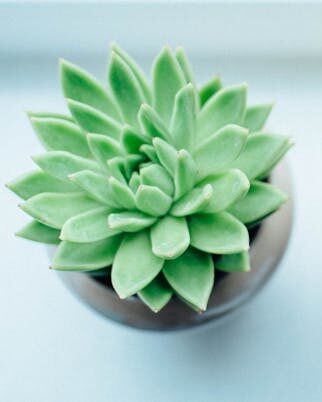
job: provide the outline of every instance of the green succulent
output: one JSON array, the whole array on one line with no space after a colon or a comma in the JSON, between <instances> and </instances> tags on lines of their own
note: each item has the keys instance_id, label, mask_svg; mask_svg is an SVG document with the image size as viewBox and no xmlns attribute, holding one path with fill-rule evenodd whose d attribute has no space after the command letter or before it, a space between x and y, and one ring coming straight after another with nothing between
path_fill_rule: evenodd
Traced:
<instances>
[{"instance_id":1,"label":"green succulent","mask_svg":"<svg viewBox=\"0 0 322 402\"><path fill-rule=\"evenodd\" d=\"M154 311L162 309L174 294L191 307L199 311L204 311L213 288L216 269L228 272L249 270L249 228L279 208L288 197L266 180L274 166L279 162L291 145L289 138L260 131L271 110L271 104L246 107L247 84L223 88L219 77L214 77L199 90L196 85L189 62L182 47L173 52L168 47L164 47L153 63L151 85L134 60L113 43L108 70L108 89L85 71L64 60L59 63L62 88L71 116L49 113L29 113L32 126L47 152L33 157L38 169L24 175L7 186L26 202L20 206L34 220L16 234L22 237L40 242L58 245L51 267L56 270L85 272L94 275L111 275L113 288L122 299L137 294L144 303Z\"/></svg>"}]
</instances>

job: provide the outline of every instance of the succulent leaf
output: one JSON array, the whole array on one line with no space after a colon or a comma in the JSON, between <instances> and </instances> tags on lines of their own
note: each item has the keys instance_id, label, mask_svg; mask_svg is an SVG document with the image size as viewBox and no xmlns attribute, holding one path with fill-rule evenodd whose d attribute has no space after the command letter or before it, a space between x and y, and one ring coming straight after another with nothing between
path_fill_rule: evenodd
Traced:
<instances>
[{"instance_id":1,"label":"succulent leaf","mask_svg":"<svg viewBox=\"0 0 322 402\"><path fill-rule=\"evenodd\" d=\"M71 113L73 117L81 128L87 132L103 134L115 139L119 138L121 129L121 125L117 121L96 109L90 106L80 102L75 101L71 99L67 99L67 104Z\"/></svg>"},{"instance_id":2,"label":"succulent leaf","mask_svg":"<svg viewBox=\"0 0 322 402\"><path fill-rule=\"evenodd\" d=\"M178 91L186 84L184 75L177 60L173 55L168 47L164 47L162 51L155 61L153 68L153 92L154 100L153 105L155 109L159 114L166 124L169 124L172 113L175 97Z\"/></svg>"},{"instance_id":3,"label":"succulent leaf","mask_svg":"<svg viewBox=\"0 0 322 402\"><path fill-rule=\"evenodd\" d=\"M113 230L117 230L125 232L136 232L146 228L152 225L156 220L156 218L152 216L136 211L128 211L130 212L111 213L108 217L108 226Z\"/></svg>"},{"instance_id":4,"label":"succulent leaf","mask_svg":"<svg viewBox=\"0 0 322 402\"><path fill-rule=\"evenodd\" d=\"M235 272L237 271L246 272L250 270L249 254L246 251L238 253L232 254L228 254L221 256L219 260L215 263L215 268L221 271L228 272Z\"/></svg>"},{"instance_id":5,"label":"succulent leaf","mask_svg":"<svg viewBox=\"0 0 322 402\"><path fill-rule=\"evenodd\" d=\"M125 184L121 182L113 177L109 177L109 182L111 194L113 201L121 207L131 210L131 209L135 209L136 205L135 204L135 200L134 195L130 188Z\"/></svg>"},{"instance_id":6,"label":"succulent leaf","mask_svg":"<svg viewBox=\"0 0 322 402\"><path fill-rule=\"evenodd\" d=\"M213 190L211 185L207 184L203 186L196 187L173 204L169 213L174 216L188 216L200 212L204 211L208 205L211 199L213 194Z\"/></svg>"},{"instance_id":7,"label":"succulent leaf","mask_svg":"<svg viewBox=\"0 0 322 402\"><path fill-rule=\"evenodd\" d=\"M261 130L265 124L271 112L273 105L274 104L265 104L261 105L257 105L253 106L247 108L243 124L244 127L248 128L251 132L255 132Z\"/></svg>"},{"instance_id":8,"label":"succulent leaf","mask_svg":"<svg viewBox=\"0 0 322 402\"><path fill-rule=\"evenodd\" d=\"M59 246L53 260L52 268L56 270L79 271L91 271L110 266L113 261L122 239L121 235L113 236L99 241L82 244L80 248L80 244L66 241L62 241Z\"/></svg>"},{"instance_id":9,"label":"succulent leaf","mask_svg":"<svg viewBox=\"0 0 322 402\"><path fill-rule=\"evenodd\" d=\"M137 130L133 129L130 125L126 125L123 129L121 133L121 142L123 147L128 153L133 154L139 153L140 149L140 147L144 144L151 142L151 138L150 138L145 135L144 135Z\"/></svg>"},{"instance_id":10,"label":"succulent leaf","mask_svg":"<svg viewBox=\"0 0 322 402\"><path fill-rule=\"evenodd\" d=\"M112 269L112 283L114 288L120 297L121 298L126 298L136 293L145 287L158 275L162 268L164 263L164 260L154 255L152 252L150 239L148 231L142 231L137 233L124 235L124 238L116 254Z\"/></svg>"},{"instance_id":11,"label":"succulent leaf","mask_svg":"<svg viewBox=\"0 0 322 402\"><path fill-rule=\"evenodd\" d=\"M151 240L153 253L159 257L167 260L170 259L175 259L185 252L190 243L190 238L188 226L185 218L170 216L165 216L158 221L151 229Z\"/></svg>"},{"instance_id":12,"label":"succulent leaf","mask_svg":"<svg viewBox=\"0 0 322 402\"><path fill-rule=\"evenodd\" d=\"M22 228L22 229L15 233L17 237L18 236L30 240L38 242L42 242L48 244L59 244L60 240L59 237L60 231L58 230L43 224L35 220L33 220Z\"/></svg>"},{"instance_id":13,"label":"succulent leaf","mask_svg":"<svg viewBox=\"0 0 322 402\"><path fill-rule=\"evenodd\" d=\"M164 267L162 271L172 288L184 299L202 311L206 310L208 300L212 290L214 282L214 268L212 259L210 255L191 248L175 260L170 260L165 262Z\"/></svg>"},{"instance_id":14,"label":"succulent leaf","mask_svg":"<svg viewBox=\"0 0 322 402\"><path fill-rule=\"evenodd\" d=\"M215 93L216 94L222 87L222 85L221 80L219 76L215 76L203 85L199 91L200 102L200 106L203 107L209 99L211 99Z\"/></svg>"},{"instance_id":15,"label":"succulent leaf","mask_svg":"<svg viewBox=\"0 0 322 402\"><path fill-rule=\"evenodd\" d=\"M229 212L239 219L242 223L249 224L262 219L276 210L287 201L287 196L281 191L270 184L257 181L252 181L249 191L246 196L237 202L229 208Z\"/></svg>"},{"instance_id":16,"label":"succulent leaf","mask_svg":"<svg viewBox=\"0 0 322 402\"><path fill-rule=\"evenodd\" d=\"M177 158L177 152L175 148L165 141L160 138L154 138L153 141L153 145L157 155L158 159L163 167L173 176L175 171Z\"/></svg>"},{"instance_id":17,"label":"succulent leaf","mask_svg":"<svg viewBox=\"0 0 322 402\"><path fill-rule=\"evenodd\" d=\"M107 169L107 161L115 157L123 154L123 151L118 141L108 137L97 134L87 134L88 144L92 154L95 158L103 167L103 168Z\"/></svg>"},{"instance_id":18,"label":"succulent leaf","mask_svg":"<svg viewBox=\"0 0 322 402\"><path fill-rule=\"evenodd\" d=\"M181 197L188 192L194 187L196 181L197 175L197 167L190 153L183 149L177 152L177 157L174 175L175 192L174 201Z\"/></svg>"},{"instance_id":19,"label":"succulent leaf","mask_svg":"<svg viewBox=\"0 0 322 402\"><path fill-rule=\"evenodd\" d=\"M220 212L215 214L202 214L194 215L190 218L189 223L190 236L191 240L191 245L198 249L209 253L218 254L230 254L249 250L249 236L246 227L238 220L230 214L226 212Z\"/></svg>"},{"instance_id":20,"label":"succulent leaf","mask_svg":"<svg viewBox=\"0 0 322 402\"><path fill-rule=\"evenodd\" d=\"M138 115L138 119L142 130L149 138L159 137L169 142L171 137L166 127L161 118L154 109L150 106L146 104L142 104Z\"/></svg>"},{"instance_id":21,"label":"succulent leaf","mask_svg":"<svg viewBox=\"0 0 322 402\"><path fill-rule=\"evenodd\" d=\"M140 184L148 185L152 186L154 185L168 195L172 196L174 192L174 185L171 177L165 168L157 164L152 164L140 169Z\"/></svg>"},{"instance_id":22,"label":"succulent leaf","mask_svg":"<svg viewBox=\"0 0 322 402\"><path fill-rule=\"evenodd\" d=\"M29 118L29 119L36 118L50 118L64 120L70 122L75 123L73 118L70 116L59 113L43 112L38 112L28 111L27 114Z\"/></svg>"},{"instance_id":23,"label":"succulent leaf","mask_svg":"<svg viewBox=\"0 0 322 402\"><path fill-rule=\"evenodd\" d=\"M171 205L172 201L171 197L170 197L157 187L145 185L141 184L138 189L135 196L135 200L137 208L143 212L153 216L161 216L167 213Z\"/></svg>"},{"instance_id":24,"label":"succulent leaf","mask_svg":"<svg viewBox=\"0 0 322 402\"><path fill-rule=\"evenodd\" d=\"M183 47L182 48L181 46L176 49L175 56L179 64L184 76L186 82L192 84L195 88L195 82L194 75L192 70L192 66L191 66L187 56Z\"/></svg>"},{"instance_id":25,"label":"succulent leaf","mask_svg":"<svg viewBox=\"0 0 322 402\"><path fill-rule=\"evenodd\" d=\"M239 85L221 89L213 95L201 110L198 119L198 135L199 139L204 139L226 125L231 124L241 125L243 121L246 108L247 86L246 84Z\"/></svg>"},{"instance_id":26,"label":"succulent leaf","mask_svg":"<svg viewBox=\"0 0 322 402\"><path fill-rule=\"evenodd\" d=\"M138 295L143 302L153 311L156 313L160 311L170 300L173 294L172 290L163 278L159 275L153 280L144 288L138 292Z\"/></svg>"},{"instance_id":27,"label":"succulent leaf","mask_svg":"<svg viewBox=\"0 0 322 402\"><path fill-rule=\"evenodd\" d=\"M111 229L107 224L107 218L111 210L105 207L99 207L99 208L87 211L78 215L73 216L65 222L62 228L60 238L69 242L84 243L88 243L98 241L114 235L121 231Z\"/></svg>"},{"instance_id":28,"label":"succulent leaf","mask_svg":"<svg viewBox=\"0 0 322 402\"><path fill-rule=\"evenodd\" d=\"M78 193L68 193L64 194L60 193L41 193L28 199L21 207L25 212L40 222L54 228L61 229L66 221L73 216L92 209L98 208L100 204L82 193Z\"/></svg>"},{"instance_id":29,"label":"succulent leaf","mask_svg":"<svg viewBox=\"0 0 322 402\"><path fill-rule=\"evenodd\" d=\"M31 122L33 127L45 149L48 150L67 151L83 157L90 157L91 155L84 132L75 124L66 120L57 118L31 117Z\"/></svg>"}]
</instances>

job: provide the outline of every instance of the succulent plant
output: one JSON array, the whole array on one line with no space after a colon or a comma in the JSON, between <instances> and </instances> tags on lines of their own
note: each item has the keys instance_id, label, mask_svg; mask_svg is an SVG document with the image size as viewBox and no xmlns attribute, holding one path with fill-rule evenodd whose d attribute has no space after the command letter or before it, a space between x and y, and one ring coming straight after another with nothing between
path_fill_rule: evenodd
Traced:
<instances>
[{"instance_id":1,"label":"succulent plant","mask_svg":"<svg viewBox=\"0 0 322 402\"><path fill-rule=\"evenodd\" d=\"M71 116L49 113L29 113L32 126L47 152L33 157L38 169L24 175L9 184L9 188L26 201L20 207L34 219L16 234L31 240L58 245L52 264L54 270L79 271L95 275L111 275L113 288L122 299L137 294L142 301L154 311L162 309L174 294L191 307L199 311L205 310L214 285L215 269L228 272L249 270L249 226L256 224L279 208L287 199L286 195L269 183L270 172L291 146L289 138L260 131L272 109L270 104L246 107L247 85L243 84L224 88L217 75L198 90L190 65L183 49L179 48L174 53L166 46L156 58L152 70L152 85L148 81L138 65L122 50L113 43L108 70L108 89L83 70L64 60L59 63L62 88Z\"/></svg>"}]
</instances>

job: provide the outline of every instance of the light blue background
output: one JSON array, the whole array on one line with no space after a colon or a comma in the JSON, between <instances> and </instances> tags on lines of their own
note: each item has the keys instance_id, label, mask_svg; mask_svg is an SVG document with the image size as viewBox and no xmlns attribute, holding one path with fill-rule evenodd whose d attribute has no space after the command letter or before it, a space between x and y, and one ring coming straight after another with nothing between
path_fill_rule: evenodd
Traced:
<instances>
[{"instance_id":1,"label":"light blue background","mask_svg":"<svg viewBox=\"0 0 322 402\"><path fill-rule=\"evenodd\" d=\"M169 334L140 332L108 322L85 307L67 291L54 272L48 269L49 262L43 246L14 238L12 234L28 220L17 207L18 199L3 187L2 183L33 167L29 156L42 151L25 116L24 110L64 110L57 77L56 55L23 56L19 53L6 56L0 64L0 107L1 135L0 158L0 196L1 216L0 233L1 255L0 304L0 400L6 402L100 402L107 401L130 402L241 402L302 401L317 402L322 400L322 251L321 243L322 99L322 60L318 54L311 58L290 56L280 57L234 57L229 52L221 55L191 55L200 82L214 72L221 72L227 84L247 80L250 85L250 103L278 100L267 129L293 135L297 144L289 156L294 182L296 210L292 238L285 256L276 274L260 294L237 314L219 326ZM76 54L72 59L103 78L105 57L101 56L84 59ZM147 66L151 59L142 61Z\"/></svg>"}]
</instances>

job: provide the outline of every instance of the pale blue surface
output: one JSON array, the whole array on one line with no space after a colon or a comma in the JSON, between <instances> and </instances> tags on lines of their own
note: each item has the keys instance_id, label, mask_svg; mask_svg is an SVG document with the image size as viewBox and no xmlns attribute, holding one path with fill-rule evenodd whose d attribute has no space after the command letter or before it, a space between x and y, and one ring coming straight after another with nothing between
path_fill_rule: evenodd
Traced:
<instances>
[{"instance_id":1,"label":"pale blue surface","mask_svg":"<svg viewBox=\"0 0 322 402\"><path fill-rule=\"evenodd\" d=\"M294 231L291 242L280 268L266 288L235 317L218 327L170 334L154 334L130 330L106 321L86 308L68 292L54 273L48 269L48 259L42 246L14 238L12 232L18 229L27 219L17 207L18 199L3 188L3 182L32 167L29 156L41 151L24 114L24 110L63 110L54 59L31 61L27 59L6 60L0 67L1 89L0 93L1 127L0 168L0 197L1 215L0 236L2 273L0 283L0 402L101 402L105 401L130 402L245 402L302 401L317 402L322 401L322 249L321 245L322 97L322 62L265 62L258 60L237 60L227 57L201 62L195 59L200 78L213 71L213 66L223 74L227 83L249 80L251 101L278 101L268 127L295 136L297 147L291 151L289 158L294 177L296 210ZM82 62L103 77L103 68L97 69L97 63Z\"/></svg>"}]
</instances>

